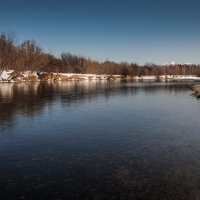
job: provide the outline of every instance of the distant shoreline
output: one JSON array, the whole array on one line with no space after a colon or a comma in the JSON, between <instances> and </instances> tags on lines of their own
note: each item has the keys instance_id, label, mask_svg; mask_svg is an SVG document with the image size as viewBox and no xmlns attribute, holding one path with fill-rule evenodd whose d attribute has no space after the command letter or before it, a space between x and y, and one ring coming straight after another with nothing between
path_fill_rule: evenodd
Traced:
<instances>
[{"instance_id":1,"label":"distant shoreline","mask_svg":"<svg viewBox=\"0 0 200 200\"><path fill-rule=\"evenodd\" d=\"M0 82L27 82L48 81L70 81L91 80L133 80L140 81L147 80L172 81L186 80L193 81L200 81L200 77L199 77L195 75L171 75L151 76L139 76L111 75L101 74L103 75L92 74L88 74L68 73L61 73L33 72L28 71L22 72L16 72L13 70L6 70L8 71L3 71L3 72L0 77Z\"/></svg>"}]
</instances>

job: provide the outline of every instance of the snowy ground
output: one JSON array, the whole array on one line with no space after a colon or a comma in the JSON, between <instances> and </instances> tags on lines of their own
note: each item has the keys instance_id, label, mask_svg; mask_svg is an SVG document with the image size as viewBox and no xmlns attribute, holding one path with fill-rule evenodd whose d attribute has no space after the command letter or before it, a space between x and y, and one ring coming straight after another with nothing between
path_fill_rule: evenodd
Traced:
<instances>
[{"instance_id":1,"label":"snowy ground","mask_svg":"<svg viewBox=\"0 0 200 200\"><path fill-rule=\"evenodd\" d=\"M164 81L167 80L199 80L200 82L200 77L199 77L192 75L182 76L184 75L163 75L158 77L156 76L143 76L125 77L121 75L107 75L85 74L65 73L49 73L51 74L43 73L42 72L39 74L43 75L47 79L42 79L43 80L56 80L60 81L65 80L105 80L112 79L114 80L124 78L138 80L155 80L159 79ZM7 71L3 71L3 72L0 76L0 82L9 82L28 81L41 81L41 78L40 78L36 72L32 72L28 71L16 75L13 70L9 70Z\"/></svg>"}]
</instances>

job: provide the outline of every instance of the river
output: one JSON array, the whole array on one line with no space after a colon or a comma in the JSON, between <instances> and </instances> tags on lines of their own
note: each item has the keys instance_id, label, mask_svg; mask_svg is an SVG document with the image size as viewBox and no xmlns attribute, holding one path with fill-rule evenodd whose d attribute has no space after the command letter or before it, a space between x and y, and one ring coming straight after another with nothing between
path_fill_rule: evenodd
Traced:
<instances>
[{"instance_id":1,"label":"river","mask_svg":"<svg viewBox=\"0 0 200 200\"><path fill-rule=\"evenodd\" d=\"M0 199L4 200L9 199L64 199L71 200L75 199L104 200L118 199L123 200L199 200L200 194L200 102L192 95L191 82L176 82L166 83L146 82L140 83L124 81L120 82L98 81L69 81L67 82L43 83L26 83L14 84L10 83L0 84Z\"/></svg>"}]
</instances>

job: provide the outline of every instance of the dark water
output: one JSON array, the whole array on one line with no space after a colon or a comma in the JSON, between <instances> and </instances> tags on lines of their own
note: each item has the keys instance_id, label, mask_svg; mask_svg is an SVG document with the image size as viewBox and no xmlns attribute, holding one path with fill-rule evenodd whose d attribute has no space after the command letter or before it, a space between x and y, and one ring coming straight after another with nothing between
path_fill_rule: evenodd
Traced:
<instances>
[{"instance_id":1,"label":"dark water","mask_svg":"<svg viewBox=\"0 0 200 200\"><path fill-rule=\"evenodd\" d=\"M200 200L200 103L192 94L190 89L191 83L148 83L83 81L83 82L4 84L0 85L0 200L13 199L48 199L78 199L101 200L105 199L136 200Z\"/></svg>"}]
</instances>

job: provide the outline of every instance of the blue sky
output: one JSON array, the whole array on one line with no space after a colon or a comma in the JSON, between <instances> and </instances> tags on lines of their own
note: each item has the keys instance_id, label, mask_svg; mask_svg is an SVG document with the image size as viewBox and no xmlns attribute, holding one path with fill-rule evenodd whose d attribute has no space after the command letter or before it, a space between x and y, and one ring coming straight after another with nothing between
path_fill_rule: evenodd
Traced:
<instances>
[{"instance_id":1,"label":"blue sky","mask_svg":"<svg viewBox=\"0 0 200 200\"><path fill-rule=\"evenodd\" d=\"M177 62L183 62L200 63L200 0L103 0L99 1L91 0L72 0L74 1L63 0L0 0L0 30L5 32L14 31L19 41L27 39L35 39L45 51L58 55L64 51L82 55L102 61L107 59L119 62L121 61L136 62L142 64L146 62L161 63L167 63L173 60Z\"/></svg>"}]
</instances>

